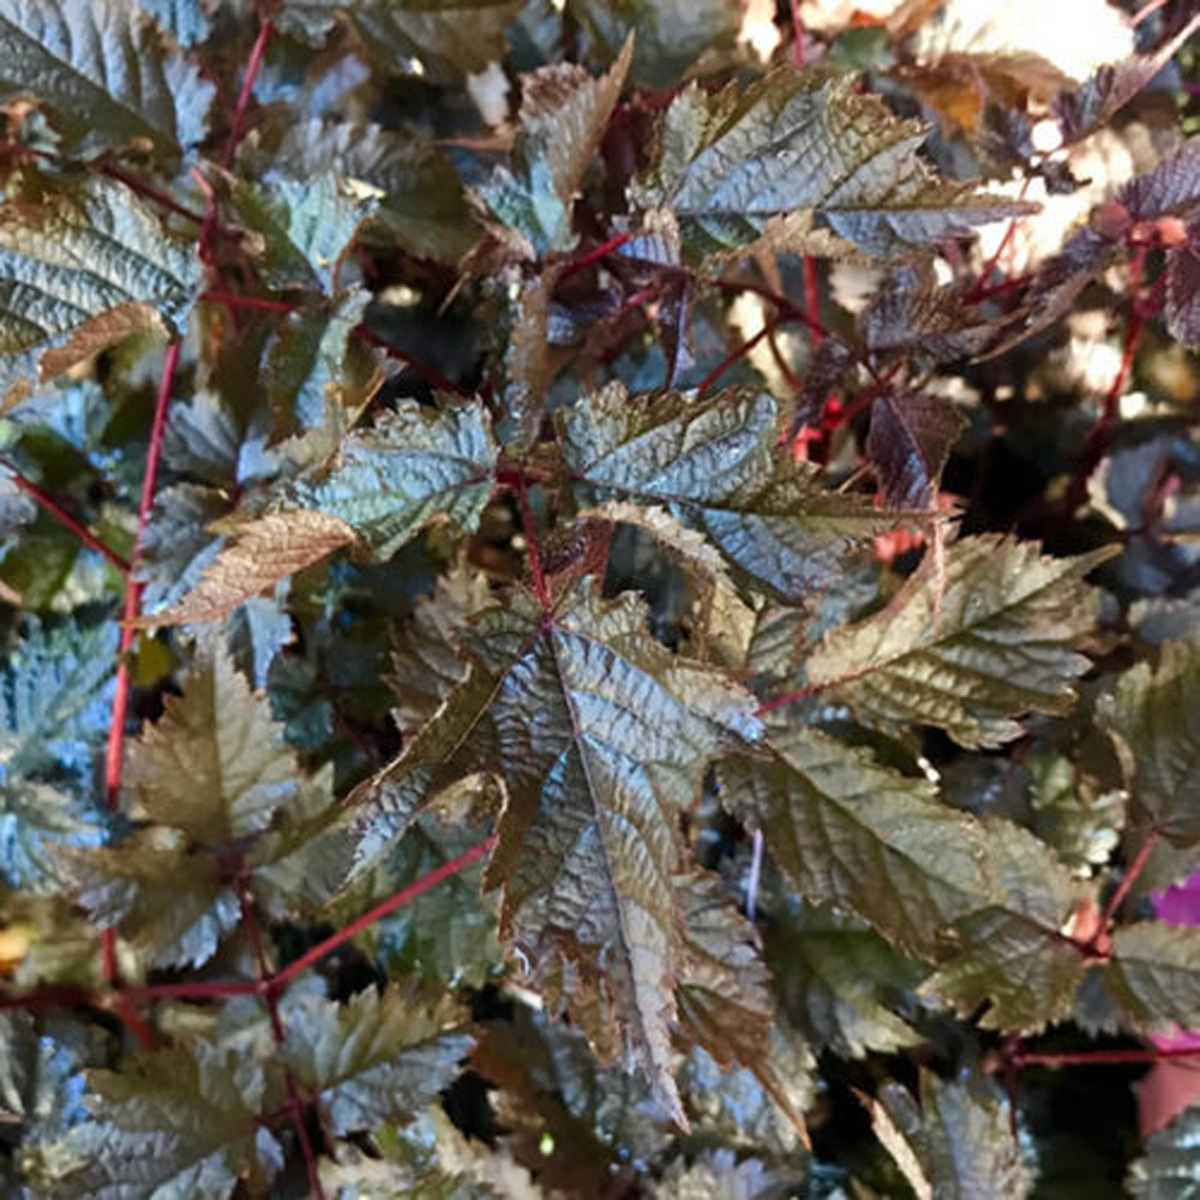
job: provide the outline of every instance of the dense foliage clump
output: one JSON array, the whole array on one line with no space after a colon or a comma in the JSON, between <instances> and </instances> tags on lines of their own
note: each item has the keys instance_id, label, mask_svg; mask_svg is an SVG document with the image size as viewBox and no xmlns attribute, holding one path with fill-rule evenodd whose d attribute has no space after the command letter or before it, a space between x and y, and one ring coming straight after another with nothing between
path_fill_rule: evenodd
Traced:
<instances>
[{"instance_id":1,"label":"dense foliage clump","mask_svg":"<svg viewBox=\"0 0 1200 1200\"><path fill-rule=\"evenodd\" d=\"M1200 1193L1200 1092L1190 1060L1200 1049L1200 739L1200 149L1192 4L964 0L619 0L294 0L0 0L0 621L7 655L0 679L0 1190L15 1196L660 1196L1175 1197Z\"/></svg>"}]
</instances>

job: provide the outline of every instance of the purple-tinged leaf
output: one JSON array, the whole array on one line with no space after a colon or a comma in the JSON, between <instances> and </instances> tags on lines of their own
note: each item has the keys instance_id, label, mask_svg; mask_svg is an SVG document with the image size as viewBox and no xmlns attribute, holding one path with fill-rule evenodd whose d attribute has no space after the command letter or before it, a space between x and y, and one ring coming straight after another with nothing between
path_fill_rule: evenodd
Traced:
<instances>
[{"instance_id":1,"label":"purple-tinged leaf","mask_svg":"<svg viewBox=\"0 0 1200 1200\"><path fill-rule=\"evenodd\" d=\"M866 451L874 466L885 503L894 508L932 511L935 505L941 473L954 443L967 423L948 401L922 393L886 393L873 402Z\"/></svg>"}]
</instances>

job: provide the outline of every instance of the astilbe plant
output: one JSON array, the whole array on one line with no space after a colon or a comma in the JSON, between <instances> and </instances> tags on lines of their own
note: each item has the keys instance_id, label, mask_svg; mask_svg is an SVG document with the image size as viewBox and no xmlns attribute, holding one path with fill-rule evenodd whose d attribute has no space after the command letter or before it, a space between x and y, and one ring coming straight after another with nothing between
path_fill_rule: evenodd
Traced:
<instances>
[{"instance_id":1,"label":"astilbe plant","mask_svg":"<svg viewBox=\"0 0 1200 1200\"><path fill-rule=\"evenodd\" d=\"M6 1196L1073 1196L1197 1194L1200 1111L1184 1064L1200 1052L1200 935L1185 883L1200 867L1200 371L1200 167L1191 4L925 2L447 1L0 0L0 489L3 674L0 678L0 1135Z\"/></svg>"}]
</instances>

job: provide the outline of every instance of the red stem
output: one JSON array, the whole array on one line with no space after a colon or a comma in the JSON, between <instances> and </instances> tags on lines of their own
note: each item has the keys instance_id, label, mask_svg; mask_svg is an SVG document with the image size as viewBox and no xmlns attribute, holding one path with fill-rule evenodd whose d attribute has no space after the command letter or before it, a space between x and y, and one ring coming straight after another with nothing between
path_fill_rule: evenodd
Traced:
<instances>
[{"instance_id":1,"label":"red stem","mask_svg":"<svg viewBox=\"0 0 1200 1200\"><path fill-rule=\"evenodd\" d=\"M565 265L558 275L558 282L568 278L587 269L594 264L600 261L630 241L633 235L627 232L615 235L592 249L583 253Z\"/></svg>"},{"instance_id":2,"label":"red stem","mask_svg":"<svg viewBox=\"0 0 1200 1200\"><path fill-rule=\"evenodd\" d=\"M816 260L809 255L803 259L805 288L805 307L808 314L819 324L819 293ZM811 342L814 347L819 344L824 334L814 327L811 331Z\"/></svg>"},{"instance_id":3,"label":"red stem","mask_svg":"<svg viewBox=\"0 0 1200 1200\"><path fill-rule=\"evenodd\" d=\"M229 135L222 162L227 169L232 163L235 152L242 135L245 116L253 93L254 83L264 57L273 28L273 21L267 17L263 22L251 52L242 86L239 93Z\"/></svg>"},{"instance_id":4,"label":"red stem","mask_svg":"<svg viewBox=\"0 0 1200 1200\"><path fill-rule=\"evenodd\" d=\"M436 389L445 391L462 398L470 399L473 395L470 391L451 381L436 370L404 351L396 347L360 324L353 332L368 343L381 349L389 356L405 364L417 375Z\"/></svg>"},{"instance_id":5,"label":"red stem","mask_svg":"<svg viewBox=\"0 0 1200 1200\"><path fill-rule=\"evenodd\" d=\"M1104 909L1097 936L1101 936L1115 916L1148 862L1160 838L1160 831L1152 830L1143 842Z\"/></svg>"},{"instance_id":6,"label":"red stem","mask_svg":"<svg viewBox=\"0 0 1200 1200\"><path fill-rule=\"evenodd\" d=\"M154 500L168 408L179 360L181 345L177 340L168 347L161 375L144 471L134 543L129 564L121 633L118 651L119 658L105 763L105 792L108 806L115 811L119 802L125 729L130 683L129 667L126 658L137 632L128 626L139 614L142 586L131 576L139 561L145 531Z\"/></svg>"},{"instance_id":7,"label":"red stem","mask_svg":"<svg viewBox=\"0 0 1200 1200\"><path fill-rule=\"evenodd\" d=\"M697 394L702 395L732 366L751 351L765 338L769 336L778 324L787 319L784 315L777 315L760 329L757 333L737 347L708 372L697 386Z\"/></svg>"},{"instance_id":8,"label":"red stem","mask_svg":"<svg viewBox=\"0 0 1200 1200\"><path fill-rule=\"evenodd\" d=\"M516 477L516 489L521 516L534 592L545 614L549 614L553 607L550 599L545 577L535 523L528 495L527 485L523 474L518 473Z\"/></svg>"},{"instance_id":9,"label":"red stem","mask_svg":"<svg viewBox=\"0 0 1200 1200\"><path fill-rule=\"evenodd\" d=\"M1018 217L1011 218L1004 234L994 253L984 266L973 287L963 296L964 304L974 304L983 298L982 292L1004 253L1009 246L1016 232ZM1027 177L1022 185L1018 195L1018 201L1024 200L1031 180Z\"/></svg>"},{"instance_id":10,"label":"red stem","mask_svg":"<svg viewBox=\"0 0 1200 1200\"><path fill-rule=\"evenodd\" d=\"M724 291L749 292L760 296L770 302L789 318L803 323L813 334L823 338L831 336L830 331L815 317L783 296L761 285L748 281L717 278L710 281L712 285Z\"/></svg>"},{"instance_id":11,"label":"red stem","mask_svg":"<svg viewBox=\"0 0 1200 1200\"><path fill-rule=\"evenodd\" d=\"M209 289L198 297L199 302L216 304L230 308L255 310L289 314L298 310L299 306L295 303L267 298L231 293Z\"/></svg>"},{"instance_id":12,"label":"red stem","mask_svg":"<svg viewBox=\"0 0 1200 1200\"><path fill-rule=\"evenodd\" d=\"M133 1001L174 1000L200 1000L225 998L235 996L259 994L265 987L261 981L241 981L186 982L125 986L121 991Z\"/></svg>"},{"instance_id":13,"label":"red stem","mask_svg":"<svg viewBox=\"0 0 1200 1200\"><path fill-rule=\"evenodd\" d=\"M1101 414L1087 435L1074 476L1063 500L1063 507L1069 513L1075 511L1086 499L1088 482L1107 452L1112 441L1119 408L1119 402L1132 369L1141 335L1150 313L1138 295L1134 300L1125 333L1121 362L1104 401ZM1140 276L1141 263L1145 249L1139 251L1131 265L1136 277Z\"/></svg>"},{"instance_id":14,"label":"red stem","mask_svg":"<svg viewBox=\"0 0 1200 1200\"><path fill-rule=\"evenodd\" d=\"M125 732L131 681L128 655L137 632L128 625L139 614L142 586L132 575L139 559L143 537L154 498L167 412L180 354L180 344L177 340L168 347L161 375L144 471L136 531L126 578L125 601L118 650L118 658L105 759L104 780L106 802L112 811L118 810L122 775ZM119 982L115 930L107 928L101 932L101 962L106 980L113 986ZM130 1022L129 1027L138 1036L138 1024Z\"/></svg>"},{"instance_id":15,"label":"red stem","mask_svg":"<svg viewBox=\"0 0 1200 1200\"><path fill-rule=\"evenodd\" d=\"M68 512L51 496L38 486L10 467L13 483L33 499L42 509L77 536L84 545L100 554L123 574L127 575L130 568L129 562L89 530Z\"/></svg>"},{"instance_id":16,"label":"red stem","mask_svg":"<svg viewBox=\"0 0 1200 1200\"><path fill-rule=\"evenodd\" d=\"M793 47L793 63L798 68L803 68L805 61L803 45L803 25L800 10L800 0L790 0L790 8L794 42Z\"/></svg>"},{"instance_id":17,"label":"red stem","mask_svg":"<svg viewBox=\"0 0 1200 1200\"><path fill-rule=\"evenodd\" d=\"M1059 1053L1019 1051L1011 1056L1011 1062L1018 1067L1037 1065L1050 1067L1073 1066L1097 1066L1150 1063L1165 1059L1186 1058L1200 1056L1200 1047L1178 1047L1138 1050L1103 1050Z\"/></svg>"},{"instance_id":18,"label":"red stem","mask_svg":"<svg viewBox=\"0 0 1200 1200\"><path fill-rule=\"evenodd\" d=\"M1148 0L1132 17L1130 23L1134 28L1159 9L1165 6L1170 0Z\"/></svg>"},{"instance_id":19,"label":"red stem","mask_svg":"<svg viewBox=\"0 0 1200 1200\"><path fill-rule=\"evenodd\" d=\"M267 982L268 990L276 991L286 986L310 967L375 923L405 905L445 879L458 873L474 862L490 852L496 843L496 835L492 834L479 843L426 874L416 881L366 912L361 916L313 947L273 976Z\"/></svg>"},{"instance_id":20,"label":"red stem","mask_svg":"<svg viewBox=\"0 0 1200 1200\"><path fill-rule=\"evenodd\" d=\"M814 685L809 685L770 699L760 704L755 715L763 715L807 698L817 693L821 688Z\"/></svg>"},{"instance_id":21,"label":"red stem","mask_svg":"<svg viewBox=\"0 0 1200 1200\"><path fill-rule=\"evenodd\" d=\"M150 200L158 206L198 224L203 223L204 217L183 205L168 193L148 183L118 164L107 164L99 169L102 174L120 183L141 197Z\"/></svg>"},{"instance_id":22,"label":"red stem","mask_svg":"<svg viewBox=\"0 0 1200 1200\"><path fill-rule=\"evenodd\" d=\"M286 1036L285 1029L279 1013L277 993L266 984L271 974L250 888L243 869L238 880L238 893L242 922L249 938L257 967L262 997L267 1010L273 1039L277 1047L282 1047ZM308 1132L304 1108L294 1074L290 1068L285 1068L285 1079L290 1117L302 1151L311 1195L322 1200L324 1195L315 1153Z\"/></svg>"}]
</instances>

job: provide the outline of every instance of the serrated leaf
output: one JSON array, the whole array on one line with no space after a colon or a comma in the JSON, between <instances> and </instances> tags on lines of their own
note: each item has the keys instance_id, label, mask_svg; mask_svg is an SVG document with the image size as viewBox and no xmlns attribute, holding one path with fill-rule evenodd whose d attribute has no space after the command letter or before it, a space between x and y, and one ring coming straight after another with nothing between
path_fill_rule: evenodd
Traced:
<instances>
[{"instance_id":1,"label":"serrated leaf","mask_svg":"<svg viewBox=\"0 0 1200 1200\"><path fill-rule=\"evenodd\" d=\"M1017 1199L1028 1195L1031 1186L1005 1102L992 1082L971 1076L947 1083L927 1070L920 1071L920 1105L902 1085L885 1084L875 1101L867 1100L875 1131L917 1194L925 1200L973 1200L984 1195Z\"/></svg>"},{"instance_id":2,"label":"serrated leaf","mask_svg":"<svg viewBox=\"0 0 1200 1200\"><path fill-rule=\"evenodd\" d=\"M600 1027L623 1030L623 1041L672 1114L683 1121L670 1070L669 1024L674 1008L672 990L680 956L672 879L678 863L677 816L695 797L705 765L722 745L758 736L749 697L717 673L665 652L644 631L644 611L630 595L612 603L601 602L585 579L547 621L530 599L519 595L505 610L486 613L475 628L476 655L486 656L399 760L362 787L355 800L367 804L368 846L386 845L439 786L482 768L480 746L498 756L508 798L487 879L504 887L503 925L543 973L562 958L591 973L603 959L605 972L591 976L600 995Z\"/></svg>"},{"instance_id":3,"label":"serrated leaf","mask_svg":"<svg viewBox=\"0 0 1200 1200\"><path fill-rule=\"evenodd\" d=\"M894 1011L903 997L920 983L926 969L904 956L866 925L825 908L798 904L783 912L773 912L765 951L782 1005L791 1020L818 1049L828 1049L842 1057L861 1058L869 1052L891 1053L918 1044L922 1037Z\"/></svg>"},{"instance_id":4,"label":"serrated leaf","mask_svg":"<svg viewBox=\"0 0 1200 1200\"><path fill-rule=\"evenodd\" d=\"M31 626L0 672L0 767L4 774L36 774L63 769L84 776L91 765L91 749L106 728L111 697L109 685L115 672L116 631L107 625L86 626L73 621L54 627Z\"/></svg>"},{"instance_id":5,"label":"serrated leaf","mask_svg":"<svg viewBox=\"0 0 1200 1200\"><path fill-rule=\"evenodd\" d=\"M204 570L195 586L169 608L139 618L129 624L137 628L205 622L223 619L239 606L288 577L328 557L333 551L355 540L354 530L341 519L317 511L267 514L239 528Z\"/></svg>"},{"instance_id":6,"label":"serrated leaf","mask_svg":"<svg viewBox=\"0 0 1200 1200\"><path fill-rule=\"evenodd\" d=\"M629 397L619 384L581 400L561 416L564 458L576 481L601 496L623 497L638 504L664 508L682 522L698 527L742 570L783 599L800 600L829 579L842 558L855 545L894 525L896 519L873 508L864 498L832 492L823 486L815 469L794 462L778 448L779 416L776 401L767 394L729 390L703 402L690 402L678 392L657 400Z\"/></svg>"},{"instance_id":7,"label":"serrated leaf","mask_svg":"<svg viewBox=\"0 0 1200 1200\"><path fill-rule=\"evenodd\" d=\"M288 458L299 465L323 461L332 453L384 380L376 351L352 334L362 323L371 295L357 284L332 299L311 302L291 313L273 330L261 363L262 380L271 411L274 436L295 435L284 445Z\"/></svg>"},{"instance_id":8,"label":"serrated leaf","mask_svg":"<svg viewBox=\"0 0 1200 1200\"><path fill-rule=\"evenodd\" d=\"M682 1158L675 1163L655 1188L653 1195L660 1200L779 1200L793 1193L796 1181L788 1172L772 1170L768 1165L756 1158L739 1159L732 1150L723 1149L708 1152L690 1165Z\"/></svg>"},{"instance_id":9,"label":"serrated leaf","mask_svg":"<svg viewBox=\"0 0 1200 1200\"><path fill-rule=\"evenodd\" d=\"M195 148L207 134L208 111L216 89L202 77L196 66L168 41L132 0L112 0L99 7L86 0L4 0L0 5L0 91L5 99L33 96L45 109L68 152L88 157L144 139L171 155Z\"/></svg>"},{"instance_id":10,"label":"serrated leaf","mask_svg":"<svg viewBox=\"0 0 1200 1200\"><path fill-rule=\"evenodd\" d=\"M283 743L282 728L273 721L268 700L253 693L222 647L208 643L184 683L182 697L167 697L164 715L132 745L125 777L134 798L134 812L156 822L182 830L199 843L214 846L265 830L277 809L294 802L302 783L297 761Z\"/></svg>"},{"instance_id":11,"label":"serrated leaf","mask_svg":"<svg viewBox=\"0 0 1200 1200\"><path fill-rule=\"evenodd\" d=\"M676 987L681 1031L687 1040L701 1046L725 1068L735 1061L747 1067L765 1066L773 1015L768 972L753 938L753 927L738 913L722 884L714 877L694 875L681 880L678 887L684 927L685 958Z\"/></svg>"},{"instance_id":12,"label":"serrated leaf","mask_svg":"<svg viewBox=\"0 0 1200 1200\"><path fill-rule=\"evenodd\" d=\"M339 518L352 526L378 558L386 558L432 521L448 520L468 532L474 528L491 494L497 449L486 413L476 405L450 404L433 411L408 400L382 416L371 430L353 433L343 442L339 455L323 477L295 485L289 492L289 507L297 504Z\"/></svg>"},{"instance_id":13,"label":"serrated leaf","mask_svg":"<svg viewBox=\"0 0 1200 1200\"><path fill-rule=\"evenodd\" d=\"M1169 253L1167 267L1167 286L1165 311L1168 330L1175 339L1193 349L1200 347L1200 235L1194 235L1194 239Z\"/></svg>"},{"instance_id":14,"label":"serrated leaf","mask_svg":"<svg viewBox=\"0 0 1200 1200\"><path fill-rule=\"evenodd\" d=\"M126 189L95 178L78 197L54 196L40 203L9 202L0 209L0 388L5 393L0 405L7 408L30 391L33 381L45 382L75 362L127 337L130 323L107 315L120 308L127 318L136 309L140 329L159 321L164 338L184 323L202 276L195 250L174 241L164 231L157 217Z\"/></svg>"},{"instance_id":15,"label":"serrated leaf","mask_svg":"<svg viewBox=\"0 0 1200 1200\"><path fill-rule=\"evenodd\" d=\"M1037 545L991 535L962 539L947 549L943 581L918 572L887 608L866 620L832 629L807 662L809 686L847 703L858 719L887 728L922 724L940 727L963 746L998 746L1022 733L1018 717L1028 712L1064 713L1075 699L1071 683L1090 665L1071 645L1093 628L1098 598L1080 580L1113 554L1109 548L1067 560L1039 556Z\"/></svg>"},{"instance_id":16,"label":"serrated leaf","mask_svg":"<svg viewBox=\"0 0 1200 1200\"><path fill-rule=\"evenodd\" d=\"M1140 1200L1196 1200L1200 1195L1200 1107L1193 1106L1174 1118L1168 1126L1151 1136L1146 1142L1145 1151L1130 1167L1126 1182L1130 1194Z\"/></svg>"},{"instance_id":17,"label":"serrated leaf","mask_svg":"<svg viewBox=\"0 0 1200 1200\"><path fill-rule=\"evenodd\" d=\"M492 895L481 895L481 868L471 867L427 891L362 933L356 941L390 977L415 977L443 987L483 987L503 958L496 936L498 910ZM367 909L380 898L393 895L477 844L481 835L477 828L466 828L439 813L429 812L409 828L393 851L378 860L371 870L357 877L322 914L336 924Z\"/></svg>"},{"instance_id":18,"label":"serrated leaf","mask_svg":"<svg viewBox=\"0 0 1200 1200\"><path fill-rule=\"evenodd\" d=\"M1144 921L1119 928L1114 932L1112 958L1101 970L1104 989L1118 1007L1125 1027L1138 1032L1166 1031L1174 1022L1185 1029L1200 1025L1200 927L1176 926L1159 921Z\"/></svg>"},{"instance_id":19,"label":"serrated leaf","mask_svg":"<svg viewBox=\"0 0 1200 1200\"><path fill-rule=\"evenodd\" d=\"M208 527L230 514L231 499L224 489L189 483L182 483L162 488L158 493L144 537L136 577L143 586L143 602L147 610L176 603L199 583L204 571L215 559L225 542L225 537Z\"/></svg>"},{"instance_id":20,"label":"serrated leaf","mask_svg":"<svg viewBox=\"0 0 1200 1200\"><path fill-rule=\"evenodd\" d=\"M78 1127L65 1142L64 1150L80 1163L50 1194L56 1197L116 1198L137 1195L163 1200L225 1200L241 1182L253 1190L263 1190L282 1165L284 1152L272 1133L257 1124L267 1087L260 1064L236 1051L197 1040L124 1061L121 1071L89 1071L96 1121Z\"/></svg>"},{"instance_id":21,"label":"serrated leaf","mask_svg":"<svg viewBox=\"0 0 1200 1200\"><path fill-rule=\"evenodd\" d=\"M57 892L62 887L55 859L55 847L94 844L101 839L95 816L71 796L47 783L18 776L0 783L0 874L8 886L42 894Z\"/></svg>"},{"instance_id":22,"label":"serrated leaf","mask_svg":"<svg viewBox=\"0 0 1200 1200\"><path fill-rule=\"evenodd\" d=\"M953 446L966 423L959 413L945 401L921 393L884 393L873 402L866 451L873 463L885 502L894 508L911 509L933 509L936 500L941 474Z\"/></svg>"},{"instance_id":23,"label":"serrated leaf","mask_svg":"<svg viewBox=\"0 0 1200 1200\"><path fill-rule=\"evenodd\" d=\"M868 752L845 745L814 729L801 727L773 732L768 755L732 757L720 765L724 801L733 812L763 834L768 851L798 889L809 901L834 904L861 916L904 951L932 958L948 924L986 904L991 892L983 835L974 821L939 804L935 789L923 779L908 777L875 762Z\"/></svg>"},{"instance_id":24,"label":"serrated leaf","mask_svg":"<svg viewBox=\"0 0 1200 1200\"><path fill-rule=\"evenodd\" d=\"M773 72L742 90L733 84L711 97L694 84L680 94L668 109L657 165L630 190L635 207L670 206L679 218L686 245L694 256L755 240L771 217L797 210L813 209L836 234L877 256L892 253L910 244L933 243L953 232L1029 210L1029 206L978 193L972 185L940 179L916 153L927 132L920 123L895 119L877 97L855 92L853 79L789 68Z\"/></svg>"},{"instance_id":25,"label":"serrated leaf","mask_svg":"<svg viewBox=\"0 0 1200 1200\"><path fill-rule=\"evenodd\" d=\"M233 205L247 228L260 237L262 251L257 260L264 280L274 288L317 287L328 293L334 290L341 263L364 220L370 215L373 206L351 196L341 178L328 171L303 179L276 176L255 185L242 180L235 181L232 188Z\"/></svg>"},{"instance_id":26,"label":"serrated leaf","mask_svg":"<svg viewBox=\"0 0 1200 1200\"><path fill-rule=\"evenodd\" d=\"M293 0L280 15L280 26L311 40L323 39L333 26L336 15L343 15L355 30L366 52L379 58L389 70L416 59L421 65L421 73L441 83L461 83L465 76L485 70L490 63L504 58L508 28L515 20L521 7L520 0L450 0L433 4L426 0L398 5L385 0Z\"/></svg>"},{"instance_id":27,"label":"serrated leaf","mask_svg":"<svg viewBox=\"0 0 1200 1200\"><path fill-rule=\"evenodd\" d=\"M1146 662L1139 663L1120 678L1109 724L1129 783L1134 805L1149 817L1155 829L1178 846L1191 845L1200 840L1200 715L1195 700L1200 683L1200 642L1166 642L1162 645L1156 669Z\"/></svg>"},{"instance_id":28,"label":"serrated leaf","mask_svg":"<svg viewBox=\"0 0 1200 1200\"><path fill-rule=\"evenodd\" d=\"M568 0L567 7L571 17L587 30L590 57L603 63L614 60L632 32L634 42L632 77L637 84L656 90L667 90L711 56L719 59L733 51L738 31L740 14L736 0L618 0L599 6L584 0Z\"/></svg>"},{"instance_id":29,"label":"serrated leaf","mask_svg":"<svg viewBox=\"0 0 1200 1200\"><path fill-rule=\"evenodd\" d=\"M468 641L469 620L488 607L492 595L486 577L463 562L438 578L434 595L422 597L415 606L410 620L403 625L393 640L392 659L393 672L388 681L396 695L393 717L402 735L415 735L435 714L449 695L466 677L468 670L464 657L464 647Z\"/></svg>"},{"instance_id":30,"label":"serrated leaf","mask_svg":"<svg viewBox=\"0 0 1200 1200\"><path fill-rule=\"evenodd\" d=\"M332 169L347 181L361 181L382 192L373 219L385 225L411 254L454 263L472 246L479 223L467 204L462 183L451 159L437 145L413 140L378 125L328 121L314 118L288 127L276 153L298 178Z\"/></svg>"},{"instance_id":31,"label":"serrated leaf","mask_svg":"<svg viewBox=\"0 0 1200 1200\"><path fill-rule=\"evenodd\" d=\"M986 1006L976 1019L981 1027L1023 1033L1039 1033L1046 1025L1069 1018L1088 965L1083 949L1070 941L1064 932L1082 891L1048 846L1026 830L1004 821L989 821L985 826L989 864L995 884L995 900L960 923L962 950L943 965L921 991L967 1018Z\"/></svg>"},{"instance_id":32,"label":"serrated leaf","mask_svg":"<svg viewBox=\"0 0 1200 1200\"><path fill-rule=\"evenodd\" d=\"M215 857L189 845L185 836L177 830L155 827L128 836L118 846L58 852L66 889L101 929L114 928L151 966L200 966L214 955L222 937L238 924L240 913L238 898Z\"/></svg>"},{"instance_id":33,"label":"serrated leaf","mask_svg":"<svg viewBox=\"0 0 1200 1200\"><path fill-rule=\"evenodd\" d=\"M582 66L567 63L544 67L523 77L519 132L514 150L515 173L502 167L480 191L491 208L509 226L522 231L538 255L572 249L576 240L572 224L575 201L621 92L632 56L633 42L629 39L607 75L595 80Z\"/></svg>"},{"instance_id":34,"label":"serrated leaf","mask_svg":"<svg viewBox=\"0 0 1200 1200\"><path fill-rule=\"evenodd\" d=\"M374 1131L381 1123L422 1111L459 1072L459 1063L471 1049L472 1039L455 1028L463 1023L449 998L436 1008L423 1009L412 996L394 986L381 994L370 988L342 1004L310 996L294 1005L287 1016L290 1031L280 1055L302 1084L319 1095L318 1103L331 1129L340 1136L356 1131Z\"/></svg>"},{"instance_id":35,"label":"serrated leaf","mask_svg":"<svg viewBox=\"0 0 1200 1200\"><path fill-rule=\"evenodd\" d=\"M578 522L597 521L631 525L651 535L667 554L685 568L698 573L726 588L732 588L733 584L727 574L724 560L708 540L699 532L689 528L664 508L653 505L638 505L628 501L614 500L580 512L577 516Z\"/></svg>"}]
</instances>

